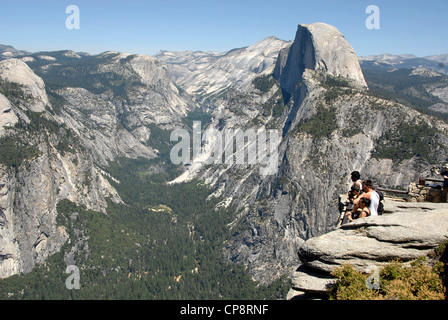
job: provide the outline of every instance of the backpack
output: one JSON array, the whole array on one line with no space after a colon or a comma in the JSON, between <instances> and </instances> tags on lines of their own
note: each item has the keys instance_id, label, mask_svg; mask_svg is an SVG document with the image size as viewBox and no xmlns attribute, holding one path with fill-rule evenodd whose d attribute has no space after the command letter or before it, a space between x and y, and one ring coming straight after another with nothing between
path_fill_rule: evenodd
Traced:
<instances>
[{"instance_id":1,"label":"backpack","mask_svg":"<svg viewBox=\"0 0 448 320\"><path fill-rule=\"evenodd\" d=\"M380 191L375 191L378 193L379 197L379 203L378 208L377 212L378 210L378 215L382 215L384 212L384 202L383 204L384 197L383 193Z\"/></svg>"}]
</instances>

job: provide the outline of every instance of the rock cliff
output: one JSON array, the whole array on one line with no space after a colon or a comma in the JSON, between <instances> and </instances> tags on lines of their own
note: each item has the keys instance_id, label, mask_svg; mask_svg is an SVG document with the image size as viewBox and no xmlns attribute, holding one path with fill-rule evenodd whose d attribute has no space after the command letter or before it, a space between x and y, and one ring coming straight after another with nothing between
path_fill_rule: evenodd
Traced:
<instances>
[{"instance_id":1,"label":"rock cliff","mask_svg":"<svg viewBox=\"0 0 448 320\"><path fill-rule=\"evenodd\" d=\"M157 152L147 144L151 137L151 124L167 130L182 125L182 119L191 110L197 107L190 97L179 90L171 80L165 67L153 57L114 52L106 52L96 56L86 57L84 59L55 56L56 62L60 60L62 64L46 61L31 62L30 66L49 84L60 103L56 117L79 135L80 139L86 144L98 163L104 166L120 157L136 158L141 157L150 159L156 157ZM38 60L39 56L32 58Z\"/></svg>"},{"instance_id":2,"label":"rock cliff","mask_svg":"<svg viewBox=\"0 0 448 320\"><path fill-rule=\"evenodd\" d=\"M444 203L414 202L405 202L396 200L392 198L385 198L386 212L383 216L362 218L354 221L326 234L307 240L300 248L298 252L301 265L293 274L292 286L294 290L300 291L299 295L308 294L325 294L335 279L329 275L336 268L348 264L358 271L368 273L376 268L380 268L389 262L398 259L404 263L426 255L448 239L448 204Z\"/></svg>"},{"instance_id":3,"label":"rock cliff","mask_svg":"<svg viewBox=\"0 0 448 320\"><path fill-rule=\"evenodd\" d=\"M334 27L324 23L316 23L309 25L299 25L293 44L288 48L282 50L277 61L274 73L275 78L279 80L281 87L290 94L295 94L297 89L297 85L301 80L306 69L315 70L321 70L327 74L337 77L343 77L352 80L354 84L363 87L367 86L356 55L353 49L340 32Z\"/></svg>"},{"instance_id":4,"label":"rock cliff","mask_svg":"<svg viewBox=\"0 0 448 320\"><path fill-rule=\"evenodd\" d=\"M43 112L49 103L48 98L45 92L45 85L43 80L39 77L23 62L16 59L8 59L0 62L0 79L3 81L15 84L21 86L24 94L28 99L32 98L32 103L28 104L27 106L30 111L37 112Z\"/></svg>"}]
</instances>

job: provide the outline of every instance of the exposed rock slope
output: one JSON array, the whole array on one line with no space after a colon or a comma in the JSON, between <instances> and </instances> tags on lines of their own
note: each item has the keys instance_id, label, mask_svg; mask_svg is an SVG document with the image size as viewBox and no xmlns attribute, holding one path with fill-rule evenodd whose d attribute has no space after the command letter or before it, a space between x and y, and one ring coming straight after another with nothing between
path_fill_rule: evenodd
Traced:
<instances>
[{"instance_id":1,"label":"exposed rock slope","mask_svg":"<svg viewBox=\"0 0 448 320\"><path fill-rule=\"evenodd\" d=\"M167 64L175 82L198 100L203 101L208 99L213 101L223 96L226 91L230 88L241 90L245 90L256 76L275 65L279 51L284 48L290 45L290 43L273 37L269 37L251 46L245 48L235 49L225 53L183 52L160 52L156 57L158 60Z\"/></svg>"},{"instance_id":2,"label":"exposed rock slope","mask_svg":"<svg viewBox=\"0 0 448 320\"><path fill-rule=\"evenodd\" d=\"M107 52L96 56L92 56L81 59L56 56L56 61L61 60L62 64L55 64L51 62L31 62L30 66L36 70L48 84L53 92L62 98L59 119L76 132L90 148L99 162L104 165L118 157L126 157L135 158L139 157L150 158L156 157L156 151L148 145L151 135L150 125L156 125L166 129L178 126L189 111L196 107L189 97L181 92L172 82L165 67L152 57L113 52Z\"/></svg>"},{"instance_id":3,"label":"exposed rock slope","mask_svg":"<svg viewBox=\"0 0 448 320\"><path fill-rule=\"evenodd\" d=\"M296 88L302 77L306 69L315 70L322 70L327 74L336 77L342 77L353 80L355 84L365 88L366 84L354 50L339 31L335 27L322 23L316 23L309 25L299 25L293 45L289 48L282 51L277 62L274 75L279 81L282 88L290 94L295 94Z\"/></svg>"},{"instance_id":4,"label":"exposed rock slope","mask_svg":"<svg viewBox=\"0 0 448 320\"><path fill-rule=\"evenodd\" d=\"M31 97L33 103L28 105L29 110L35 112L42 112L49 103L45 90L45 85L43 80L39 77L22 61L15 59L9 59L0 62L0 79L3 81L15 84L21 86L25 96Z\"/></svg>"}]
</instances>

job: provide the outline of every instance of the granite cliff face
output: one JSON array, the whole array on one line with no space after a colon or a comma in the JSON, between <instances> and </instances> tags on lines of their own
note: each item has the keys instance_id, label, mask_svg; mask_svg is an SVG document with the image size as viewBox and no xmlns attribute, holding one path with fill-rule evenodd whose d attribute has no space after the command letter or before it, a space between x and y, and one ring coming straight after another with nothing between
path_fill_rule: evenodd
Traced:
<instances>
[{"instance_id":1,"label":"granite cliff face","mask_svg":"<svg viewBox=\"0 0 448 320\"><path fill-rule=\"evenodd\" d=\"M93 154L96 160L103 165L119 157L138 158L155 158L158 150L154 150L147 144L151 137L151 125L166 129L178 127L188 111L197 107L190 97L180 91L170 79L166 68L152 57L114 52L106 52L97 56L93 56L82 59L56 55L55 60L42 60L40 55L33 56L30 64L47 82L55 95L62 99L62 106L56 117L77 133Z\"/></svg>"},{"instance_id":2,"label":"granite cliff face","mask_svg":"<svg viewBox=\"0 0 448 320\"><path fill-rule=\"evenodd\" d=\"M403 264L416 259L425 256L448 239L448 207L447 203L415 202L405 202L399 199L386 198L385 203L387 210L383 216L360 219L321 236L310 239L299 249L300 267L293 273L291 297L300 298L309 298L328 294L328 290L336 280L329 273L344 265L350 265L356 270L367 274L386 265L391 261L399 259Z\"/></svg>"},{"instance_id":3,"label":"granite cliff face","mask_svg":"<svg viewBox=\"0 0 448 320\"><path fill-rule=\"evenodd\" d=\"M367 87L356 55L353 49L343 36L335 27L322 23L317 23L309 25L299 25L294 42L290 47L282 50L277 61L274 73L275 78L280 82L281 88L290 94L295 94L297 85L301 80L306 69L313 70L320 70L329 75L336 77L343 77L354 81L352 83L361 87Z\"/></svg>"},{"instance_id":4,"label":"granite cliff face","mask_svg":"<svg viewBox=\"0 0 448 320\"><path fill-rule=\"evenodd\" d=\"M27 105L29 110L35 112L41 112L45 110L45 106L49 104L48 98L45 92L45 85L43 80L39 77L22 61L15 59L9 59L0 62L0 68L1 80L6 82L13 83L21 86L24 93L32 102Z\"/></svg>"},{"instance_id":5,"label":"granite cliff face","mask_svg":"<svg viewBox=\"0 0 448 320\"><path fill-rule=\"evenodd\" d=\"M2 152L10 154L3 154L0 169L0 197L1 223L0 234L0 274L2 278L21 272L30 272L36 263L43 262L49 256L59 251L68 238L66 231L56 224L56 205L59 200L66 198L95 210L104 210L106 205L105 198L109 197L115 201L120 201L119 197L102 174L100 169L96 166L91 157L74 138L67 127L61 126L56 131L55 126L60 122L51 115L51 105L46 94L44 82L22 61L11 59L0 62L0 77L3 87L7 84L16 91L7 97L1 95L2 104L8 108L2 112L10 122L3 124L0 132L2 141ZM6 149L9 145L13 149Z\"/></svg>"}]
</instances>

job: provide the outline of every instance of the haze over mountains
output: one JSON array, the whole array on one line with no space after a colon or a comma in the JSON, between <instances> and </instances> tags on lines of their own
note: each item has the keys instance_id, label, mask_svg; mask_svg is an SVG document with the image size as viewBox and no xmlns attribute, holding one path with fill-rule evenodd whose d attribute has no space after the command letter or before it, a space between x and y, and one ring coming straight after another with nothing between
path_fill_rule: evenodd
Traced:
<instances>
[{"instance_id":1,"label":"haze over mountains","mask_svg":"<svg viewBox=\"0 0 448 320\"><path fill-rule=\"evenodd\" d=\"M197 283L211 275L206 263L211 257L225 263L223 275L248 272L257 283L268 285L290 274L297 266L297 252L304 240L327 232L336 226L337 197L348 189L350 171L357 170L383 187L405 188L434 165L445 161L448 148L448 127L444 117L448 111L448 77L441 72L446 55L418 58L408 55L359 58L338 29L323 23L299 25L295 40L289 43L271 36L251 46L223 53L205 52L159 52L155 57L115 52L90 55L68 51L28 53L6 46L0 46L0 99L2 152L0 171L0 278L22 273L28 274L53 257L61 264L75 264L108 277L120 276L124 284L132 286L131 277L142 277L152 284L140 292L151 292L151 297L178 295L182 298ZM193 166L174 166L169 159L171 131L177 128L189 130L194 119L223 132L227 129L269 128L280 133L276 174L261 176L259 165L219 164L198 163ZM157 190L169 193L185 186L188 181L203 198L159 196ZM94 222L123 217L133 217L117 226L115 222L102 229ZM119 237L102 242L94 237L108 231L111 235L128 234L127 241ZM223 294L224 288L213 288L206 281L202 286L217 296ZM171 245L167 234L180 236ZM147 219L155 219L158 229L153 229ZM161 272L167 260L173 267ZM209 189L204 197L203 184ZM145 234L144 226L154 234ZM222 287L228 283L222 275Z\"/></svg>"},{"instance_id":2,"label":"haze over mountains","mask_svg":"<svg viewBox=\"0 0 448 320\"><path fill-rule=\"evenodd\" d=\"M445 68L448 66L448 54L433 55L421 57L416 56L411 53L407 54L393 54L386 53L378 55L357 56L361 64L372 61L378 63L375 65L386 67L387 65L399 68L411 68L425 67L440 72L448 72ZM186 63L198 65L208 65L211 59L215 59L236 50L244 50L245 48L230 50L232 51L220 53L209 51L210 52L196 51L183 51L173 52L161 50L154 56L159 60L171 64L179 64L186 65ZM4 59L29 55L32 53L30 52L14 48L12 46L0 44L0 59ZM277 38L272 36L260 41L261 46L265 42L270 44L274 50L275 44L270 43ZM82 56L87 56L91 54L83 52L79 52L75 54ZM172 77L176 79L176 74L174 71ZM440 65L441 63L445 66Z\"/></svg>"},{"instance_id":3,"label":"haze over mountains","mask_svg":"<svg viewBox=\"0 0 448 320\"><path fill-rule=\"evenodd\" d=\"M369 56L359 57L360 62L363 67L375 69L381 69L390 70L394 68L401 69L405 69L424 68L432 70L438 72L446 74L447 72L448 56L447 54L435 55L424 57L418 57L411 54L395 55L385 54L380 55L375 55Z\"/></svg>"}]
</instances>

